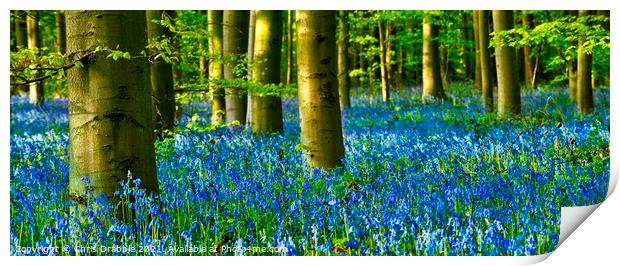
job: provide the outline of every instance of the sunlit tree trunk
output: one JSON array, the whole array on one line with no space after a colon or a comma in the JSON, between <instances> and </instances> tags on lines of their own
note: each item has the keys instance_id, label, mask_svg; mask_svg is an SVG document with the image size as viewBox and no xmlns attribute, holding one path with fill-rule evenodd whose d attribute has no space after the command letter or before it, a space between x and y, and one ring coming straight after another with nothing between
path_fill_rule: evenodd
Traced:
<instances>
[{"instance_id":1,"label":"sunlit tree trunk","mask_svg":"<svg viewBox=\"0 0 620 266\"><path fill-rule=\"evenodd\" d=\"M27 20L26 18L28 40L27 43L28 49L39 49L41 45L41 40L39 30L39 11L28 11L27 14ZM44 98L44 89L43 80L38 82L34 82L29 84L29 98L31 103L39 105L43 104ZM36 53L39 54L39 52Z\"/></svg>"},{"instance_id":2,"label":"sunlit tree trunk","mask_svg":"<svg viewBox=\"0 0 620 266\"><path fill-rule=\"evenodd\" d=\"M248 46L247 59L248 77L253 78L253 68L254 50L256 22L256 10L250 10L249 22L248 35ZM246 111L247 109L246 116L246 121L245 123L247 127L251 127L252 123L252 114L253 110L252 105L252 95L248 93L247 96Z\"/></svg>"},{"instance_id":3,"label":"sunlit tree trunk","mask_svg":"<svg viewBox=\"0 0 620 266\"><path fill-rule=\"evenodd\" d=\"M219 10L208 10L208 28L210 35L208 44L209 48L209 54L210 58L209 63L209 68L210 90L212 97L211 104L212 111L211 122L213 124L219 125L225 122L225 104L224 89L217 86L213 83L215 82L223 77L222 51L223 28L222 24L223 20L223 11Z\"/></svg>"},{"instance_id":4,"label":"sunlit tree trunk","mask_svg":"<svg viewBox=\"0 0 620 266\"><path fill-rule=\"evenodd\" d=\"M338 25L340 30L338 38L338 81L339 93L340 105L341 109L343 109L350 106L350 98L349 94L350 86L349 69L348 58L349 42L348 40L349 36L348 23L346 22L347 16L346 11L341 10L339 13Z\"/></svg>"},{"instance_id":5,"label":"sunlit tree trunk","mask_svg":"<svg viewBox=\"0 0 620 266\"><path fill-rule=\"evenodd\" d=\"M294 21L293 17L294 15L294 11L292 10L288 10L287 19L287 65L286 84L288 85L292 84L293 80L293 44L293 25Z\"/></svg>"},{"instance_id":6,"label":"sunlit tree trunk","mask_svg":"<svg viewBox=\"0 0 620 266\"><path fill-rule=\"evenodd\" d=\"M256 12L256 21L254 51L254 67L252 71L252 80L259 84L278 84L280 81L280 65L282 41L282 11L264 10L260 10ZM251 104L251 129L253 133L260 133L283 132L282 104L280 96L253 94Z\"/></svg>"},{"instance_id":7,"label":"sunlit tree trunk","mask_svg":"<svg viewBox=\"0 0 620 266\"><path fill-rule=\"evenodd\" d=\"M479 21L479 10L473 10L473 18L474 40L474 59L475 63L474 70L474 84L476 89L480 90L482 86L481 76L480 53L479 30L480 32Z\"/></svg>"},{"instance_id":8,"label":"sunlit tree trunk","mask_svg":"<svg viewBox=\"0 0 620 266\"><path fill-rule=\"evenodd\" d=\"M308 161L313 167L331 168L341 164L341 160L344 156L344 149L341 122L341 113L339 103L337 72L336 33L336 11L321 10L319 11L297 11L297 56L299 91L299 105L301 132L301 143L305 150Z\"/></svg>"},{"instance_id":9,"label":"sunlit tree trunk","mask_svg":"<svg viewBox=\"0 0 620 266\"><path fill-rule=\"evenodd\" d=\"M66 52L66 33L65 18L64 11L56 11L55 14L56 34L56 47L57 51L64 55Z\"/></svg>"},{"instance_id":10,"label":"sunlit tree trunk","mask_svg":"<svg viewBox=\"0 0 620 266\"><path fill-rule=\"evenodd\" d=\"M69 152L70 171L68 192L70 198L79 204L84 203L87 191L97 195L103 193L115 200L114 193L119 187L119 181L129 182L131 186L134 182L127 179L130 170L134 179L141 179L141 187L150 192L158 192L158 184L156 173L152 121L151 96L149 83L147 58L141 57L114 60L102 52L95 57L83 61L84 68L75 67L68 70L70 147ZM144 11L66 11L67 33L67 50L69 54L80 54L86 51L93 51L97 46L113 47L133 55L139 55L146 45L146 20Z\"/></svg>"},{"instance_id":11,"label":"sunlit tree trunk","mask_svg":"<svg viewBox=\"0 0 620 266\"><path fill-rule=\"evenodd\" d=\"M491 64L489 46L489 11L481 10L477 12L479 17L478 19L479 29L478 35L480 47L479 54L480 71L481 81L482 101L487 112L493 112L493 87L491 73Z\"/></svg>"},{"instance_id":12,"label":"sunlit tree trunk","mask_svg":"<svg viewBox=\"0 0 620 266\"><path fill-rule=\"evenodd\" d=\"M154 59L150 65L150 80L152 95L154 129L160 132L167 130L171 131L174 127L175 109L175 99L173 78L172 69L172 64L165 61L161 58ZM160 10L147 10L146 13L147 36L150 43L154 43L165 39L172 40L172 32L166 27L161 25L159 21L164 20L167 16L169 19L169 12ZM160 51L153 48L148 52L153 59Z\"/></svg>"},{"instance_id":13,"label":"sunlit tree trunk","mask_svg":"<svg viewBox=\"0 0 620 266\"><path fill-rule=\"evenodd\" d=\"M443 89L440 67L439 44L437 39L438 35L438 29L436 25L433 25L429 16L425 16L423 20L423 56L422 54L423 62L423 98L443 99L447 97Z\"/></svg>"},{"instance_id":14,"label":"sunlit tree trunk","mask_svg":"<svg viewBox=\"0 0 620 266\"><path fill-rule=\"evenodd\" d=\"M581 35L579 38L578 54L577 65L577 104L579 111L583 114L590 113L594 107L592 85L592 55L585 52L585 50L583 47L586 41L585 36ZM579 16L581 17L591 15L593 11L585 10L579 10Z\"/></svg>"},{"instance_id":15,"label":"sunlit tree trunk","mask_svg":"<svg viewBox=\"0 0 620 266\"><path fill-rule=\"evenodd\" d=\"M235 69L237 69L239 64L243 64L244 57L247 55L248 42L249 14L249 10L225 10L223 20L223 55L225 60L224 69L224 78L229 80L242 79L246 73L235 73ZM226 118L226 122L230 123L236 121L241 125L245 125L246 120L247 102L247 94L243 92L238 88L228 88L225 94Z\"/></svg>"},{"instance_id":16,"label":"sunlit tree trunk","mask_svg":"<svg viewBox=\"0 0 620 266\"><path fill-rule=\"evenodd\" d=\"M198 62L199 70L200 84L204 86L209 75L208 62L208 56L203 55L202 53L199 57ZM205 36L201 36L198 41L198 46L200 51L204 53L208 53L208 45L206 49L205 50L205 45L207 42ZM200 16L204 17L207 16L207 11L203 10L201 10L197 12L199 12Z\"/></svg>"},{"instance_id":17,"label":"sunlit tree trunk","mask_svg":"<svg viewBox=\"0 0 620 266\"><path fill-rule=\"evenodd\" d=\"M516 53L514 49L506 45L496 45L495 49L496 57L496 63L498 86L498 112L499 116L516 115L520 114L521 109L520 90L517 78L517 70L515 67L514 69ZM511 10L493 10L493 22L494 32L498 32L513 29L513 14Z\"/></svg>"},{"instance_id":18,"label":"sunlit tree trunk","mask_svg":"<svg viewBox=\"0 0 620 266\"><path fill-rule=\"evenodd\" d=\"M15 21L15 30L16 46L18 47L27 48L28 44L28 39L27 28L26 17L27 15L25 11L24 11L19 10L15 11L16 16Z\"/></svg>"},{"instance_id":19,"label":"sunlit tree trunk","mask_svg":"<svg viewBox=\"0 0 620 266\"><path fill-rule=\"evenodd\" d=\"M380 69L381 77L380 75L381 84L382 98L384 102L389 102L390 98L389 89L388 73L387 64L387 48L385 30L386 26L384 22L379 21L378 26L379 37L380 55Z\"/></svg>"}]
</instances>

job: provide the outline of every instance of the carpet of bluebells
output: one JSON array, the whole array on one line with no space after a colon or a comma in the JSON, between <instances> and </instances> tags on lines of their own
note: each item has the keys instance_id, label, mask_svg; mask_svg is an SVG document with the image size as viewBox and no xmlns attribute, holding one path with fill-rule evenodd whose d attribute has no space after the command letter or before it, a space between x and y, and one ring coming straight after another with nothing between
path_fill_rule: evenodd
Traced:
<instances>
[{"instance_id":1,"label":"carpet of bluebells","mask_svg":"<svg viewBox=\"0 0 620 266\"><path fill-rule=\"evenodd\" d=\"M485 114L474 92L462 85L450 88L451 100L439 103L428 103L420 99L419 88L408 88L394 93L392 102L386 106L376 95L358 90L352 100L352 107L342 112L346 152L344 166L329 172L306 167L299 145L299 125L296 99L284 99L284 134L255 136L245 130L209 127L209 101L194 102L184 106L174 137L156 141L157 169L161 192L157 198L146 194L139 187L139 176L132 179L133 185L122 183L117 197L136 197L131 206L137 218L130 222L117 219L118 207L109 203L104 196L89 196L88 208L78 209L67 198L68 171L68 115L66 99L51 99L38 109L19 96L11 98L10 173L10 248L13 255L423 255L526 255L546 253L554 249L559 237L560 206L588 205L604 200L609 180L609 90L602 89L595 91L596 109L591 115L578 115L565 90L535 90L522 93L523 116L503 120L492 114Z\"/></svg>"}]
</instances>

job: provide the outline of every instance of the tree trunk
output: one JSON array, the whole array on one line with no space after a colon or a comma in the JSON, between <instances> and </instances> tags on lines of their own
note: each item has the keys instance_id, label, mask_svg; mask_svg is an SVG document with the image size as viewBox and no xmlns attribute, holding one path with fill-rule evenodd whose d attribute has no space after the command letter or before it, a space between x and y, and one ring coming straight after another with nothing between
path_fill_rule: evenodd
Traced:
<instances>
[{"instance_id":1,"label":"tree trunk","mask_svg":"<svg viewBox=\"0 0 620 266\"><path fill-rule=\"evenodd\" d=\"M287 69L286 84L289 85L293 83L293 25L294 21L293 17L294 15L294 11L292 10L288 10L287 19Z\"/></svg>"},{"instance_id":2,"label":"tree trunk","mask_svg":"<svg viewBox=\"0 0 620 266\"><path fill-rule=\"evenodd\" d=\"M223 20L223 11L219 10L208 10L208 30L210 34L208 45L209 47L209 54L210 58L209 63L209 68L210 90L212 95L211 104L212 112L211 123L217 125L224 123L225 119L225 99L224 95L225 93L223 88L219 87L213 83L223 78L223 66L222 62L223 50L222 46L223 40L223 28L222 24Z\"/></svg>"},{"instance_id":3,"label":"tree trunk","mask_svg":"<svg viewBox=\"0 0 620 266\"><path fill-rule=\"evenodd\" d=\"M444 92L440 70L439 44L437 39L438 35L438 30L437 26L432 24L430 17L426 16L423 20L423 83L423 98L443 99L447 98Z\"/></svg>"},{"instance_id":4,"label":"tree trunk","mask_svg":"<svg viewBox=\"0 0 620 266\"><path fill-rule=\"evenodd\" d=\"M481 10L477 12L479 17L478 20L479 30L478 35L480 47L479 53L480 73L481 79L482 101L487 112L493 112L493 87L491 75L491 63L489 47L489 26L488 28L489 20L489 11Z\"/></svg>"},{"instance_id":5,"label":"tree trunk","mask_svg":"<svg viewBox=\"0 0 620 266\"><path fill-rule=\"evenodd\" d=\"M206 80L209 76L208 61L208 57L203 54L201 54L198 61L199 71L200 84L201 86L205 86ZM198 41L199 50L203 53L207 53L208 47L205 50L205 43L207 43L205 37L201 36ZM207 16L207 12L204 10L200 10L199 13L201 17Z\"/></svg>"},{"instance_id":6,"label":"tree trunk","mask_svg":"<svg viewBox=\"0 0 620 266\"><path fill-rule=\"evenodd\" d=\"M27 28L28 42L27 40L28 49L40 49L41 44L41 40L39 30L39 11L28 11L27 16ZM44 98L44 91L43 80L38 82L30 83L29 86L29 98L31 103L39 105L43 104ZM35 53L39 56L39 50Z\"/></svg>"},{"instance_id":7,"label":"tree trunk","mask_svg":"<svg viewBox=\"0 0 620 266\"><path fill-rule=\"evenodd\" d=\"M570 97L576 104L577 102L577 62L574 61L576 60L571 60L566 63L567 73L568 73L569 91Z\"/></svg>"},{"instance_id":8,"label":"tree trunk","mask_svg":"<svg viewBox=\"0 0 620 266\"><path fill-rule=\"evenodd\" d=\"M591 112L594 106L593 98L592 83L591 79L592 77L592 55L585 52L583 48L586 40L585 36L580 36L579 39L578 53L577 66L577 105L579 110L581 114L586 114ZM592 14L592 12L588 10L579 10L579 17L587 16Z\"/></svg>"},{"instance_id":9,"label":"tree trunk","mask_svg":"<svg viewBox=\"0 0 620 266\"><path fill-rule=\"evenodd\" d=\"M70 146L69 152L70 156L69 197L79 204L84 203L87 191L96 195L104 193L114 201L122 200L114 196L114 192L120 188L119 182L123 181L133 186L133 181L129 180L128 172L131 171L133 178L142 180L140 187L150 192L158 192L158 184L156 173L152 123L151 94L149 87L147 58L122 59L114 60L103 54L99 54L94 58L83 61L85 66L81 68L75 67L68 70ZM69 55L93 50L98 46L113 47L134 55L139 55L146 45L145 29L146 20L144 11L66 11L67 33L67 48ZM87 183L83 177L89 178Z\"/></svg>"},{"instance_id":10,"label":"tree trunk","mask_svg":"<svg viewBox=\"0 0 620 266\"><path fill-rule=\"evenodd\" d=\"M338 80L339 94L340 104L341 110L350 106L350 99L349 92L350 88L349 67L348 59L349 41L348 42L349 35L348 24L346 21L347 15L346 11L341 10L339 13L339 17L338 22L340 31L338 38Z\"/></svg>"},{"instance_id":11,"label":"tree trunk","mask_svg":"<svg viewBox=\"0 0 620 266\"><path fill-rule=\"evenodd\" d=\"M384 102L390 102L389 87L387 64L387 58L386 37L384 32L385 28L384 22L379 21L378 26L379 35L380 55L380 72L381 84L382 98Z\"/></svg>"},{"instance_id":12,"label":"tree trunk","mask_svg":"<svg viewBox=\"0 0 620 266\"><path fill-rule=\"evenodd\" d=\"M525 83L527 87L533 88L535 85L535 63L532 57L531 47L528 45L523 45L524 67L524 73ZM524 27L531 29L533 28L532 20L534 15L525 13L527 11L522 11L524 12L522 20L522 23Z\"/></svg>"},{"instance_id":13,"label":"tree trunk","mask_svg":"<svg viewBox=\"0 0 620 266\"><path fill-rule=\"evenodd\" d=\"M154 129L160 133L164 131L172 131L174 127L175 109L175 100L172 64L165 61L161 58L154 59L150 67L150 80L152 95L153 116L154 124ZM147 35L149 43L161 41L162 37L171 41L173 36L171 31L166 27L152 21L160 21L171 15L168 11L156 10L146 10L146 17ZM156 49L150 49L150 55L153 59L160 51Z\"/></svg>"},{"instance_id":14,"label":"tree trunk","mask_svg":"<svg viewBox=\"0 0 620 266\"><path fill-rule=\"evenodd\" d=\"M57 33L56 38L56 48L58 52L62 54L66 54L66 35L65 16L63 11L56 11L55 14L55 21Z\"/></svg>"},{"instance_id":15,"label":"tree trunk","mask_svg":"<svg viewBox=\"0 0 620 266\"><path fill-rule=\"evenodd\" d=\"M27 26L26 19L27 15L25 11L18 10L14 12L16 13L15 25L15 30L16 46L18 47L27 48L28 44L28 39Z\"/></svg>"},{"instance_id":16,"label":"tree trunk","mask_svg":"<svg viewBox=\"0 0 620 266\"><path fill-rule=\"evenodd\" d=\"M250 10L249 22L248 35L248 42L247 63L248 77L253 77L253 68L254 50L256 22L256 10ZM247 96L246 111L247 109L246 115L246 119L245 126L251 128L252 124L252 110L253 112L252 103L252 96L248 92Z\"/></svg>"},{"instance_id":17,"label":"tree trunk","mask_svg":"<svg viewBox=\"0 0 620 266\"><path fill-rule=\"evenodd\" d=\"M474 40L474 59L475 63L474 70L474 79L475 83L474 83L476 90L480 90L482 86L481 75L480 52L479 31L480 31L479 20L479 10L473 10L473 18Z\"/></svg>"},{"instance_id":18,"label":"tree trunk","mask_svg":"<svg viewBox=\"0 0 620 266\"><path fill-rule=\"evenodd\" d=\"M469 24L469 17L467 12L462 11L462 16L463 30L462 32L464 52L465 72L465 76L467 79L471 79L475 78L472 69L472 64L474 64L474 58L472 55L472 48L469 44L471 40L471 29L468 24Z\"/></svg>"},{"instance_id":19,"label":"tree trunk","mask_svg":"<svg viewBox=\"0 0 620 266\"><path fill-rule=\"evenodd\" d=\"M234 73L239 64L243 64L244 57L247 55L249 20L249 10L225 10L223 20L223 55L225 60L224 69L224 78L230 80L239 79L243 79L246 73ZM226 122L230 123L236 121L241 125L245 125L246 120L247 102L247 94L240 91L240 88L227 88L228 90L225 94L226 118Z\"/></svg>"},{"instance_id":20,"label":"tree trunk","mask_svg":"<svg viewBox=\"0 0 620 266\"><path fill-rule=\"evenodd\" d=\"M298 43L297 47L299 94L299 104L301 135L301 143L305 150L308 161L313 167L332 168L341 164L341 160L344 156L344 148L341 123L341 113L339 103L337 72L336 37L336 11L319 10L321 11L297 11L297 37Z\"/></svg>"},{"instance_id":21,"label":"tree trunk","mask_svg":"<svg viewBox=\"0 0 620 266\"><path fill-rule=\"evenodd\" d=\"M282 11L262 10L258 10L255 15L256 21L254 51L254 58L255 66L252 71L252 80L259 84L278 84L280 81L280 66L282 39ZM281 96L253 94L251 104L251 128L253 133L261 133L282 132L283 128L282 105Z\"/></svg>"},{"instance_id":22,"label":"tree trunk","mask_svg":"<svg viewBox=\"0 0 620 266\"><path fill-rule=\"evenodd\" d=\"M518 76L517 69L514 68L516 56L515 49L508 46L495 46L496 59L496 63L498 86L498 112L499 116L516 115L520 114L521 109L520 94L520 90L517 78ZM513 28L513 13L509 10L493 10L493 20L494 32L509 30Z\"/></svg>"}]
</instances>

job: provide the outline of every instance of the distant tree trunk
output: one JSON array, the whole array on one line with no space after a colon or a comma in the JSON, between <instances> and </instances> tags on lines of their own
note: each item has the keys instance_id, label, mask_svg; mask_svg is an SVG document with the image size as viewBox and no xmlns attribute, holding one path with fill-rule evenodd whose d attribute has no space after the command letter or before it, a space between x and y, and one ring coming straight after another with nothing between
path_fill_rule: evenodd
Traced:
<instances>
[{"instance_id":1,"label":"distant tree trunk","mask_svg":"<svg viewBox=\"0 0 620 266\"><path fill-rule=\"evenodd\" d=\"M255 66L252 71L252 78L256 83L263 84L278 84L280 81L280 65L282 41L282 11L262 10L258 10L255 15L256 21L254 51ZM252 116L251 121L251 129L253 133L260 133L283 132L282 104L280 95L267 95L253 94L252 99L251 112Z\"/></svg>"},{"instance_id":2,"label":"distant tree trunk","mask_svg":"<svg viewBox=\"0 0 620 266\"><path fill-rule=\"evenodd\" d=\"M152 94L153 117L154 123L154 129L161 133L166 130L172 131L174 127L175 111L175 100L172 64L165 61L161 58L154 59L150 67L150 82ZM152 21L160 21L169 16L169 11L155 10L146 10L146 21L148 42L151 43L161 41L162 37L171 41L173 36L171 31L166 27ZM150 55L153 59L160 51L156 49L150 49Z\"/></svg>"},{"instance_id":3,"label":"distant tree trunk","mask_svg":"<svg viewBox=\"0 0 620 266\"><path fill-rule=\"evenodd\" d=\"M248 44L247 61L248 77L253 77L253 68L254 50L256 22L256 10L250 10L249 22L248 35ZM246 116L246 120L245 125L251 128L252 124L252 110L253 112L252 103L252 95L248 93L247 96ZM280 73L278 70L278 76Z\"/></svg>"},{"instance_id":4,"label":"distant tree trunk","mask_svg":"<svg viewBox=\"0 0 620 266\"><path fill-rule=\"evenodd\" d=\"M379 35L380 55L380 62L381 84L382 98L384 102L389 102L390 100L389 86L388 73L389 72L388 68L388 64L387 37L386 32L387 34L387 27L384 22L379 21L378 26Z\"/></svg>"},{"instance_id":5,"label":"distant tree trunk","mask_svg":"<svg viewBox=\"0 0 620 266\"><path fill-rule=\"evenodd\" d=\"M571 60L566 63L566 70L568 75L569 89L570 98L576 103L577 103L577 63L575 60Z\"/></svg>"},{"instance_id":6,"label":"distant tree trunk","mask_svg":"<svg viewBox=\"0 0 620 266\"><path fill-rule=\"evenodd\" d=\"M577 105L580 113L585 114L590 113L594 107L592 85L592 55L585 52L583 47L586 41L586 37L582 35L579 38L577 66ZM579 16L581 17L591 15L593 11L585 10L579 10Z\"/></svg>"},{"instance_id":7,"label":"distant tree trunk","mask_svg":"<svg viewBox=\"0 0 620 266\"><path fill-rule=\"evenodd\" d=\"M114 60L102 54L84 63L84 68L75 67L68 70L70 146L69 151L70 170L68 192L70 198L80 204L85 203L87 190L96 195L104 193L115 202L122 200L113 193L120 188L119 182L123 181L133 187L133 181L127 177L130 170L133 178L142 180L140 187L150 192L158 192L158 182L156 174L152 121L151 94L149 87L147 58L140 57ZM67 33L67 52L71 54L94 50L98 46L113 47L137 56L146 47L146 20L144 11L111 11L93 10L91 11L66 11ZM86 183L83 177L89 178Z\"/></svg>"},{"instance_id":8,"label":"distant tree trunk","mask_svg":"<svg viewBox=\"0 0 620 266\"><path fill-rule=\"evenodd\" d=\"M402 44L398 49L397 60L397 69L396 73L395 82L396 88L401 89L403 89L402 88L404 84L403 78L404 74L404 57L405 55Z\"/></svg>"},{"instance_id":9,"label":"distant tree trunk","mask_svg":"<svg viewBox=\"0 0 620 266\"><path fill-rule=\"evenodd\" d=\"M432 24L430 17L426 16L423 20L423 56L422 54L423 62L423 98L443 99L447 97L443 89L440 67L439 44L437 39L438 35L438 31L437 26Z\"/></svg>"},{"instance_id":10,"label":"distant tree trunk","mask_svg":"<svg viewBox=\"0 0 620 266\"><path fill-rule=\"evenodd\" d=\"M344 156L344 148L341 123L341 115L337 85L336 22L336 11L321 10L319 11L297 11L297 36L298 44L297 48L299 93L299 103L301 134L301 143L306 151L306 156L311 166L323 168L332 168L341 164L341 160Z\"/></svg>"},{"instance_id":11,"label":"distant tree trunk","mask_svg":"<svg viewBox=\"0 0 620 266\"><path fill-rule=\"evenodd\" d=\"M471 28L469 26L469 17L467 12L462 11L462 19L463 27L462 34L463 40L464 54L465 70L465 77L468 79L473 79L475 78L473 69L472 65L476 62L473 61L475 60L473 55L472 48L469 44L472 40L471 32Z\"/></svg>"},{"instance_id":12,"label":"distant tree trunk","mask_svg":"<svg viewBox=\"0 0 620 266\"><path fill-rule=\"evenodd\" d=\"M442 82L444 88L448 86L448 75L450 71L449 68L449 51L448 46L442 45L439 46L440 70L441 78Z\"/></svg>"},{"instance_id":13,"label":"distant tree trunk","mask_svg":"<svg viewBox=\"0 0 620 266\"><path fill-rule=\"evenodd\" d=\"M350 86L349 69L348 56L349 44L348 40L349 36L348 23L346 22L347 16L347 11L340 10L339 13L338 26L340 30L338 38L338 80L339 94L340 104L341 110L350 106L350 98L349 94Z\"/></svg>"},{"instance_id":14,"label":"distant tree trunk","mask_svg":"<svg viewBox=\"0 0 620 266\"><path fill-rule=\"evenodd\" d=\"M524 67L524 73L525 83L527 87L533 88L535 85L535 63L532 57L531 47L528 45L523 45ZM522 23L524 27L531 29L533 28L533 14L527 14L526 11L523 11Z\"/></svg>"},{"instance_id":15,"label":"distant tree trunk","mask_svg":"<svg viewBox=\"0 0 620 266\"><path fill-rule=\"evenodd\" d=\"M15 30L16 46L18 47L27 48L28 44L28 39L27 28L26 17L27 15L25 11L22 11L18 10L16 11L15 12L16 16L15 23Z\"/></svg>"},{"instance_id":16,"label":"distant tree trunk","mask_svg":"<svg viewBox=\"0 0 620 266\"><path fill-rule=\"evenodd\" d=\"M288 10L287 15L287 65L286 84L288 85L292 84L293 80L293 25L294 21L293 17L294 15L294 11L292 10Z\"/></svg>"},{"instance_id":17,"label":"distant tree trunk","mask_svg":"<svg viewBox=\"0 0 620 266\"><path fill-rule=\"evenodd\" d=\"M243 62L243 57L247 55L249 20L249 10L225 10L223 21L223 54L225 59L224 70L224 78L229 80L238 79L242 79L246 73L235 73L235 68ZM240 91L240 88L228 88L225 98L226 104L226 122L231 122L238 121L240 125L245 125L247 108L247 94Z\"/></svg>"},{"instance_id":18,"label":"distant tree trunk","mask_svg":"<svg viewBox=\"0 0 620 266\"><path fill-rule=\"evenodd\" d=\"M473 10L473 18L474 40L474 58L475 64L474 73L475 89L480 90L482 86L481 76L480 53L479 33L480 29L479 22L479 10Z\"/></svg>"},{"instance_id":19,"label":"distant tree trunk","mask_svg":"<svg viewBox=\"0 0 620 266\"><path fill-rule=\"evenodd\" d=\"M210 58L209 63L209 68L210 90L212 96L211 103L212 112L211 123L217 125L224 123L225 119L225 90L213 83L223 78L223 66L222 62L223 50L222 46L223 40L223 11L219 10L208 10L208 30L210 34L208 45L209 47L209 54Z\"/></svg>"},{"instance_id":20,"label":"distant tree trunk","mask_svg":"<svg viewBox=\"0 0 620 266\"><path fill-rule=\"evenodd\" d=\"M23 11L18 10L14 11L15 17L14 26L15 24L15 41L16 49L24 48L28 48L28 38L26 20L26 13ZM29 88L27 85L16 85L11 88L11 94L14 94L18 92L27 92Z\"/></svg>"},{"instance_id":21,"label":"distant tree trunk","mask_svg":"<svg viewBox=\"0 0 620 266\"><path fill-rule=\"evenodd\" d=\"M56 45L57 51L64 55L65 53L66 55L66 35L65 16L63 11L56 11L55 14L55 20L57 33L56 38Z\"/></svg>"},{"instance_id":22,"label":"distant tree trunk","mask_svg":"<svg viewBox=\"0 0 620 266\"><path fill-rule=\"evenodd\" d=\"M491 75L491 63L489 47L489 26L488 28L489 20L489 11L481 10L477 12L479 17L478 19L479 29L478 35L480 47L479 53L480 71L481 79L482 101L487 112L493 112L493 87Z\"/></svg>"},{"instance_id":23,"label":"distant tree trunk","mask_svg":"<svg viewBox=\"0 0 620 266\"><path fill-rule=\"evenodd\" d=\"M172 64L173 70L173 78L175 86L178 86L183 84L183 74L182 70L180 66L180 61ZM180 56L181 50L180 38L173 38L172 45L172 51ZM176 16L176 11L174 10L170 10L166 12L170 18L173 25L175 24Z\"/></svg>"},{"instance_id":24,"label":"distant tree trunk","mask_svg":"<svg viewBox=\"0 0 620 266\"><path fill-rule=\"evenodd\" d=\"M514 68L516 54L515 49L505 45L495 47L498 88L498 112L499 116L516 115L520 114L521 109L520 94L520 90L517 78L517 69ZM495 32L509 30L513 28L513 13L509 10L493 10L493 24Z\"/></svg>"},{"instance_id":25,"label":"distant tree trunk","mask_svg":"<svg viewBox=\"0 0 620 266\"><path fill-rule=\"evenodd\" d=\"M27 40L28 49L39 49L41 45L41 40L39 30L39 11L28 11L27 16L27 26L28 42ZM44 89L43 80L38 82L30 83L29 86L29 98L31 103L39 105L43 104L44 98ZM40 54L38 51L36 54Z\"/></svg>"},{"instance_id":26,"label":"distant tree trunk","mask_svg":"<svg viewBox=\"0 0 620 266\"><path fill-rule=\"evenodd\" d=\"M201 54L198 61L199 70L200 86L204 86L206 82L206 80L209 76L208 61L208 57L202 54ZM204 53L206 53L205 49L205 43L207 43L205 37L201 36L198 41L198 46L200 51ZM199 12L200 16L204 17L207 16L207 11L203 10L201 10L197 12ZM208 50L208 46L207 48L206 50Z\"/></svg>"}]
</instances>

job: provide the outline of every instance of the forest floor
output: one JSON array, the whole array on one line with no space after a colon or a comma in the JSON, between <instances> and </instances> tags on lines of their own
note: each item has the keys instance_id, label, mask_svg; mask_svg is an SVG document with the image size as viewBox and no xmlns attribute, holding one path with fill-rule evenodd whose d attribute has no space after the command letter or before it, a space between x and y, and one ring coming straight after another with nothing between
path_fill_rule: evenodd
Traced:
<instances>
[{"instance_id":1,"label":"forest floor","mask_svg":"<svg viewBox=\"0 0 620 266\"><path fill-rule=\"evenodd\" d=\"M123 193L137 197L134 208L138 218L131 224L120 222L112 213L116 209L101 197L90 198L91 208L86 209L81 219L69 214L72 204L66 197L69 171L68 158L68 115L66 99L50 99L40 108L32 107L25 98L13 97L11 101L11 181L11 255L47 254L122 254L267 255L271 254L294 255L336 254L349 255L521 255L547 253L555 247L559 234L559 206L588 205L602 201L606 194L609 176L609 89L595 90L596 110L590 115L578 115L565 90L527 90L522 96L523 116L503 120L492 114L485 114L474 92L466 86L455 85L447 90L454 100L438 103L423 103L418 89L405 89L393 93L393 102L385 105L377 95L355 90L351 107L343 111L343 126L346 154L343 167L329 172L306 168L299 144L299 123L296 99L284 99L284 134L255 137L246 130L209 129L209 103L197 102L186 105L174 137L156 142L157 166L161 191L159 201L147 196L141 190L124 185Z\"/></svg>"}]
</instances>

